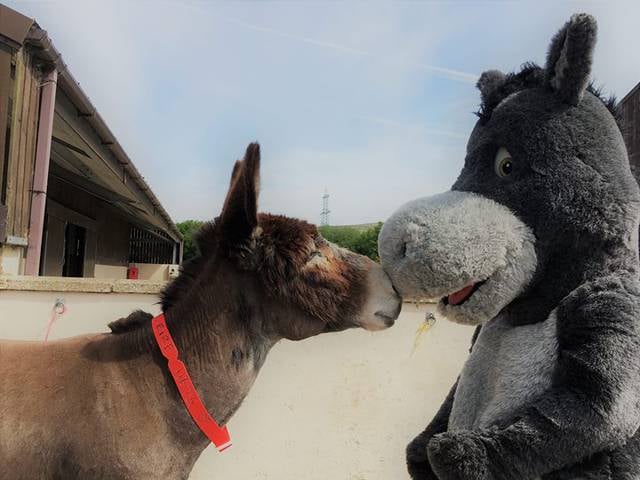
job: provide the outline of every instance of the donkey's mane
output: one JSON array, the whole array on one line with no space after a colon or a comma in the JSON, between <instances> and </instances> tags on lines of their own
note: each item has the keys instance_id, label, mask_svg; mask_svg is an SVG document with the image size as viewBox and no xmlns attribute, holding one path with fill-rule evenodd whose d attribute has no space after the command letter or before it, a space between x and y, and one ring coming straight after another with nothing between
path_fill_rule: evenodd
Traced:
<instances>
[{"instance_id":1,"label":"donkey's mane","mask_svg":"<svg viewBox=\"0 0 640 480\"><path fill-rule=\"evenodd\" d=\"M162 310L165 312L177 303L179 299L184 297L191 287L200 273L212 249L215 236L215 221L204 223L193 239L198 252L196 256L192 258L183 264L180 270L180 275L167 285L161 292L161 302Z\"/></svg>"},{"instance_id":2,"label":"donkey's mane","mask_svg":"<svg viewBox=\"0 0 640 480\"><path fill-rule=\"evenodd\" d=\"M513 72L506 74L504 80L501 85L494 89L487 95L483 95L482 103L479 108L475 113L483 124L488 121L493 111L503 99L516 92L531 88L541 87L545 85L545 70L533 62L527 62L521 66L520 72ZM591 81L587 87L587 91L596 96L603 103L613 116L622 131L621 113L614 95L606 96L603 91L602 87L595 86L595 82Z\"/></svg>"},{"instance_id":3,"label":"donkey's mane","mask_svg":"<svg viewBox=\"0 0 640 480\"><path fill-rule=\"evenodd\" d=\"M191 287L204 266L205 261L205 256L213 247L213 239L215 236L215 221L204 223L194 238L198 253L195 257L183 263L180 270L180 275L164 287L160 295L160 302L163 313L176 304L179 298L184 297ZM136 330L150 322L153 317L150 313L145 312L141 310L136 310L126 317L121 318L108 324L112 334L120 334Z\"/></svg>"}]
</instances>

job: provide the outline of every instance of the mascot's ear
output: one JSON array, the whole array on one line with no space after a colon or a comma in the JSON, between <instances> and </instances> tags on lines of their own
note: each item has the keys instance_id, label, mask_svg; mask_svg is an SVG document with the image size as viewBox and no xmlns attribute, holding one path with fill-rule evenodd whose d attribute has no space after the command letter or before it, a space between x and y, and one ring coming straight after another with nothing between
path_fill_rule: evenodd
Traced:
<instances>
[{"instance_id":1,"label":"mascot's ear","mask_svg":"<svg viewBox=\"0 0 640 480\"><path fill-rule=\"evenodd\" d=\"M597 35L597 24L595 18L587 14L575 14L571 18L552 39L547 56L545 71L547 83L557 92L562 101L575 106L579 103L588 84L591 70L593 54Z\"/></svg>"},{"instance_id":2,"label":"mascot's ear","mask_svg":"<svg viewBox=\"0 0 640 480\"><path fill-rule=\"evenodd\" d=\"M487 105L492 103L492 98L494 97L494 93L504 84L506 78L505 74L497 70L491 70L482 73L476 85L480 91L483 104Z\"/></svg>"}]
</instances>

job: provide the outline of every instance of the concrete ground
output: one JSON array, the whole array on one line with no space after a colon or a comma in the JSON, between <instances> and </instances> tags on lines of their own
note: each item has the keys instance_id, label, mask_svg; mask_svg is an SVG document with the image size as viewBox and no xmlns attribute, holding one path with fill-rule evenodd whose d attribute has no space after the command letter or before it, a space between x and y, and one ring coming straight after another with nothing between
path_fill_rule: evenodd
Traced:
<instances>
[{"instance_id":1,"label":"concrete ground","mask_svg":"<svg viewBox=\"0 0 640 480\"><path fill-rule=\"evenodd\" d=\"M203 453L190 478L194 480L217 478L228 480L395 480L408 479L404 463L404 447L427 423L435 413L460 370L466 356L473 328L456 325L440 318L424 336L417 350L412 353L416 329L431 306L406 304L394 328L376 334L358 330L320 336L300 342L283 341L272 350L254 387L229 426L235 446L221 455L211 447ZM121 303L114 296L88 297L78 294L67 294L68 312L54 327L52 338L94 331L103 331L108 320L137 307L151 310L155 297L148 295L127 295ZM53 300L51 294L27 292L0 292L0 338L41 338ZM100 313L88 316L87 311Z\"/></svg>"}]
</instances>

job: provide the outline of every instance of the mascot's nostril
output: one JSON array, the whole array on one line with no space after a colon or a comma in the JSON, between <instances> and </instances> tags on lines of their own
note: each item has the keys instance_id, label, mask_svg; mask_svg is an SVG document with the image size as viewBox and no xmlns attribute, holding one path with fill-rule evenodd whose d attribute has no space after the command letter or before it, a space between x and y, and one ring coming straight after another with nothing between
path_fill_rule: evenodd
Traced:
<instances>
[{"instance_id":1,"label":"mascot's nostril","mask_svg":"<svg viewBox=\"0 0 640 480\"><path fill-rule=\"evenodd\" d=\"M407 249L407 242L402 242L401 246L400 244L399 256L400 258L404 258L406 257Z\"/></svg>"}]
</instances>

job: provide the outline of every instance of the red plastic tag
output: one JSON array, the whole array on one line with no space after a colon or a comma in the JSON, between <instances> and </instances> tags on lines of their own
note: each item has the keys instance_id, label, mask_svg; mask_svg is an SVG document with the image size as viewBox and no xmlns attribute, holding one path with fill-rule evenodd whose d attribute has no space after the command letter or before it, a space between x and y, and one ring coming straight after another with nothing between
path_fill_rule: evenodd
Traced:
<instances>
[{"instance_id":1,"label":"red plastic tag","mask_svg":"<svg viewBox=\"0 0 640 480\"><path fill-rule=\"evenodd\" d=\"M231 439L226 426L220 427L207 411L195 388L184 363L178 359L179 352L168 329L164 315L160 314L152 319L152 328L157 343L163 355L168 361L168 367L187 410L198 427L216 447L221 453L232 445Z\"/></svg>"}]
</instances>

